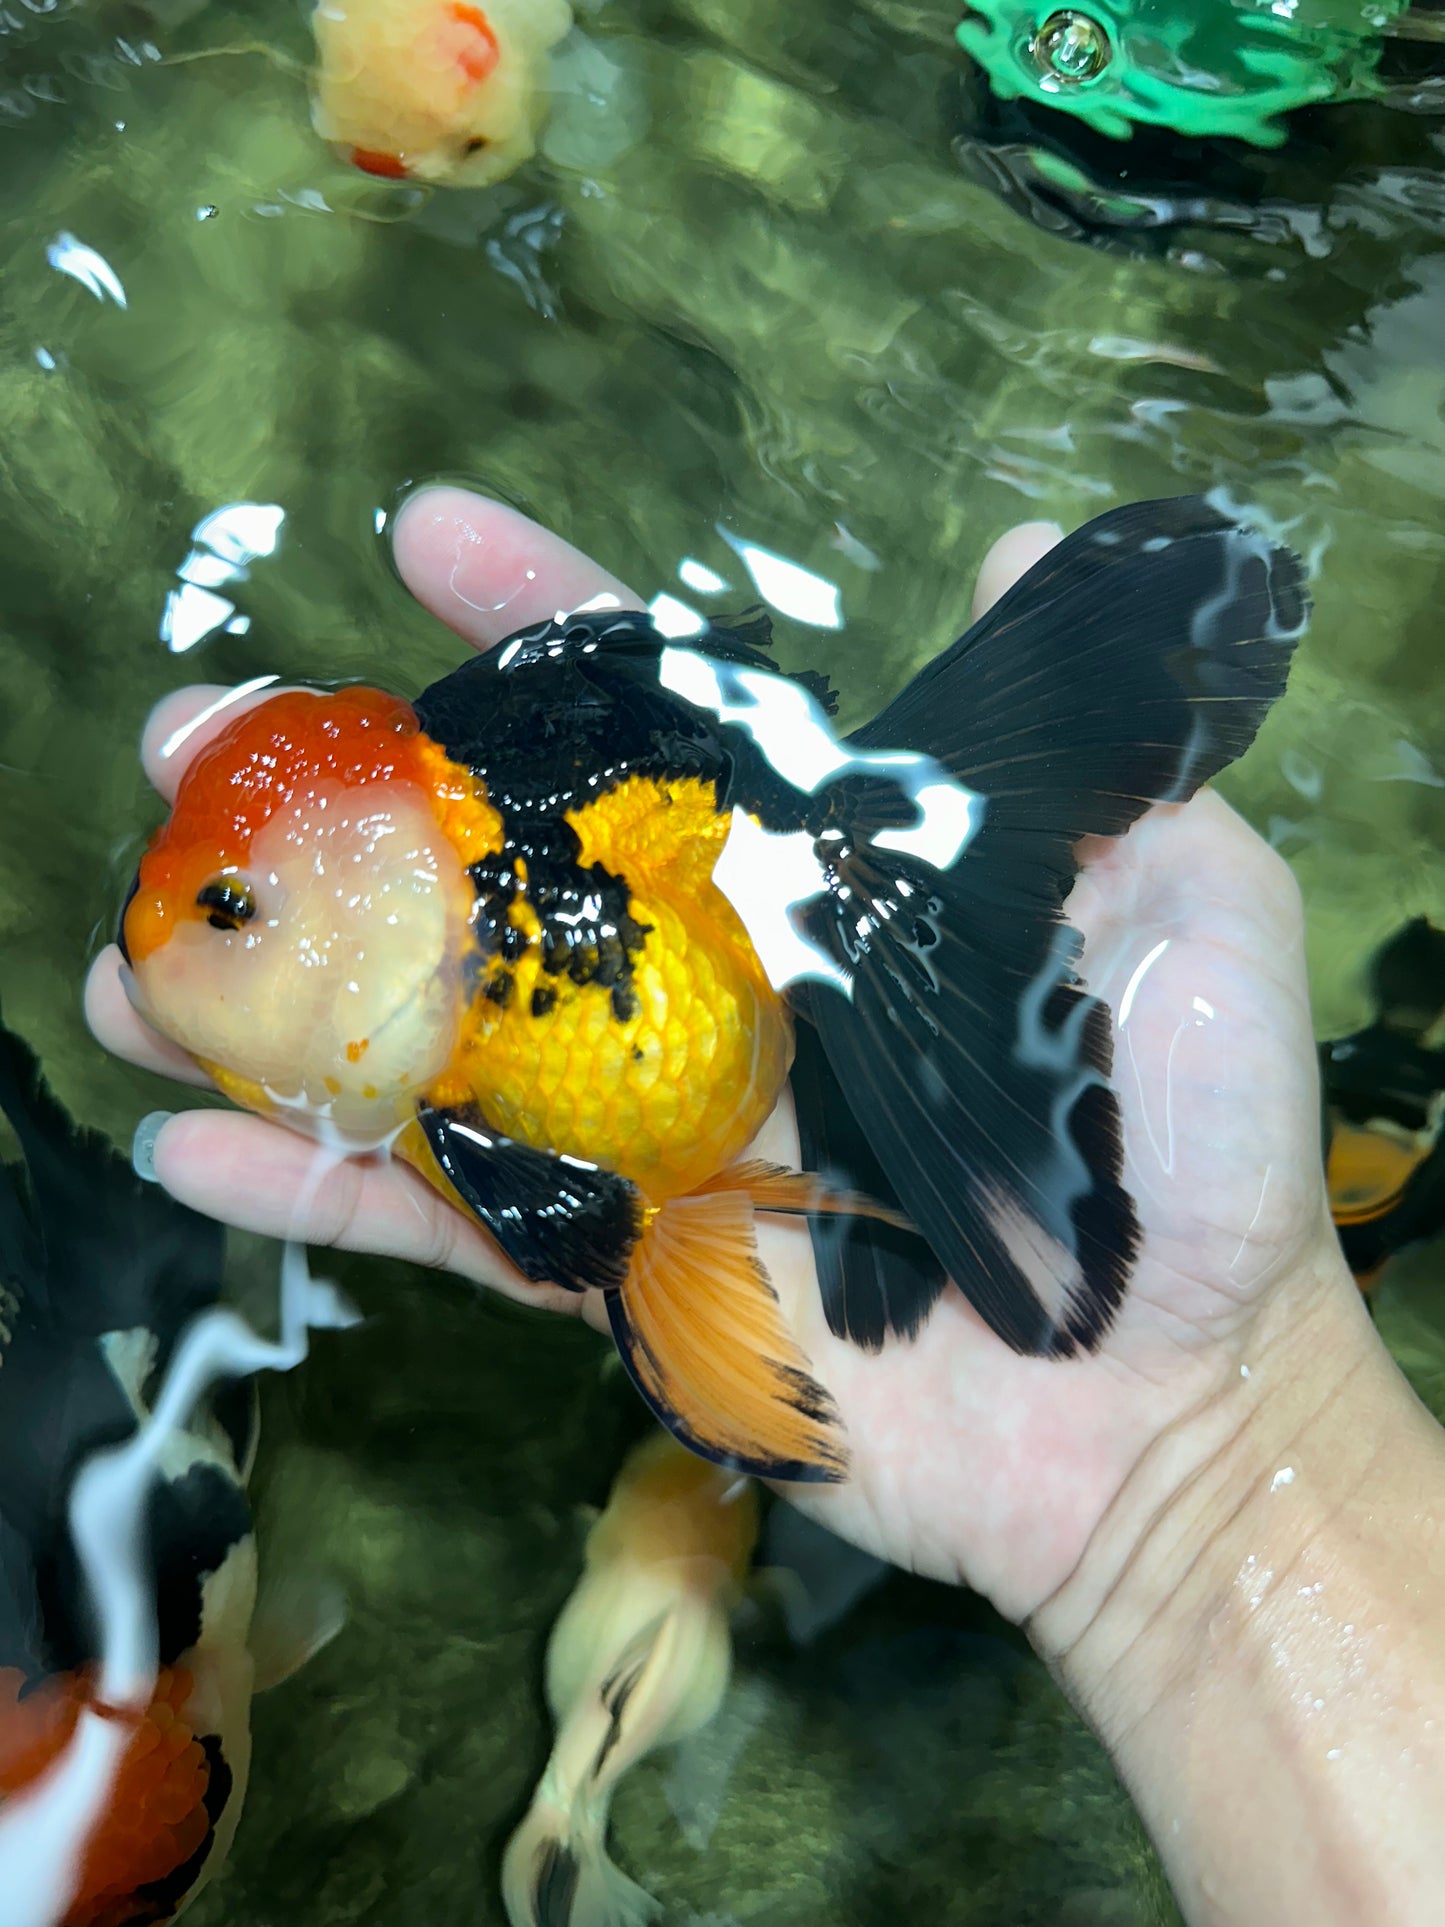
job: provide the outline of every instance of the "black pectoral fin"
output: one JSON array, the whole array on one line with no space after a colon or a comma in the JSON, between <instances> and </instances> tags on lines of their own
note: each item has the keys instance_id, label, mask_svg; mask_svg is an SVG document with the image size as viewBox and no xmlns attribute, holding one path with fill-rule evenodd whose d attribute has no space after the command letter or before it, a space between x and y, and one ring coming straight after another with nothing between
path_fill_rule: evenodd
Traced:
<instances>
[{"instance_id":1,"label":"black pectoral fin","mask_svg":"<svg viewBox=\"0 0 1445 1927\"><path fill-rule=\"evenodd\" d=\"M1073 970L1079 939L1045 907L1027 902L981 837L947 874L880 852L857 856L846 866L847 909L827 898L809 915L810 934L852 968L852 999L830 987L811 985L808 1005L837 1080L895 1194L943 1266L995 1332L1018 1352L1063 1355L1098 1346L1126 1289L1139 1237L1133 1201L1121 1186L1122 1140L1118 1103L1108 1082L1111 1048L1109 1012L1079 986Z\"/></svg>"},{"instance_id":2,"label":"black pectoral fin","mask_svg":"<svg viewBox=\"0 0 1445 1927\"><path fill-rule=\"evenodd\" d=\"M1248 747L1284 684L1310 609L1302 565L1296 555L1197 496L1120 507L1073 533L1040 561L956 643L925 667L890 706L850 740L857 745L922 750L986 797L992 819L1071 842L1084 835L1120 833L1154 801L1183 801Z\"/></svg>"},{"instance_id":3,"label":"black pectoral fin","mask_svg":"<svg viewBox=\"0 0 1445 1927\"><path fill-rule=\"evenodd\" d=\"M810 1228L824 1311L831 1331L869 1351L879 1351L889 1334L912 1336L922 1325L945 1285L945 1272L926 1242L917 1234L869 1217L838 1215L812 1217ZM851 1111L813 1024L799 1023L791 1082L800 1139L800 1163L836 1190L860 1192L889 1205L898 1201L862 1128Z\"/></svg>"},{"instance_id":4,"label":"black pectoral fin","mask_svg":"<svg viewBox=\"0 0 1445 1927\"><path fill-rule=\"evenodd\" d=\"M526 1278L578 1291L619 1286L626 1275L631 1253L642 1227L641 1198L631 1182L601 1167L522 1144L493 1132L474 1108L450 1110L421 1107L417 1117L437 1163L462 1200Z\"/></svg>"}]
</instances>

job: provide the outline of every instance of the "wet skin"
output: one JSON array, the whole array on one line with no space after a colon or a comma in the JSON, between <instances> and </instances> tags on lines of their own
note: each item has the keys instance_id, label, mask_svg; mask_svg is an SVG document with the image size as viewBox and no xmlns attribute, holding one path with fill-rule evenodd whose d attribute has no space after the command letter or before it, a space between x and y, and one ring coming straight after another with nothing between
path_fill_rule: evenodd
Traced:
<instances>
[{"instance_id":1,"label":"wet skin","mask_svg":"<svg viewBox=\"0 0 1445 1927\"><path fill-rule=\"evenodd\" d=\"M946 1294L917 1343L892 1342L874 1358L830 1335L819 1304L806 1226L760 1218L760 1249L802 1346L840 1407L853 1457L852 1484L794 1495L829 1527L901 1565L975 1586L1017 1620L1032 1616L1071 1575L1097 1525L1148 1452L1174 1428L1237 1391L1241 1365L1257 1360L1288 1296L1290 1321L1365 1319L1333 1243L1319 1159L1318 1101L1296 885L1283 862L1217 797L1205 793L1184 807L1156 807L1124 838L1092 847L1067 912L1086 937L1086 981L1116 1012L1115 1071L1126 1127L1126 1183L1137 1197L1146 1243L1124 1311L1099 1356L1062 1363L1013 1355L955 1293ZM156 1140L156 1169L165 1186L189 1204L254 1230L406 1257L453 1270L522 1301L576 1314L576 1296L527 1284L477 1228L403 1167L350 1163L328 1173L301 1213L296 1203L311 1184L312 1149L302 1138L253 1116L209 1111L175 1117ZM610 591L631 607L641 600L569 546L507 508L450 488L414 496L394 524L397 564L410 589L469 645L484 649L528 622ZM91 970L86 1006L97 1037L129 1060L193 1084L204 1082L191 1061L144 1025L125 1000L117 951L108 948ZM203 725L168 757L166 741L221 692L205 687L177 692L154 711L144 735L145 769L164 799L172 801L183 766L221 724ZM1058 536L1041 524L1006 535L982 564L974 609L987 608ZM757 1152L791 1164L798 1150L787 1097L758 1139ZM581 1315L605 1326L600 1296L588 1294Z\"/></svg>"}]
</instances>

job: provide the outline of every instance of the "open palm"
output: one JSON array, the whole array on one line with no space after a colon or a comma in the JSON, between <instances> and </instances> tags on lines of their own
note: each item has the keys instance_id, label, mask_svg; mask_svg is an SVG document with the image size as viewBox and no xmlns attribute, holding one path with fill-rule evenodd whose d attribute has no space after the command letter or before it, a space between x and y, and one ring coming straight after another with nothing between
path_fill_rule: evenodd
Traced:
<instances>
[{"instance_id":1,"label":"open palm","mask_svg":"<svg viewBox=\"0 0 1445 1927\"><path fill-rule=\"evenodd\" d=\"M1098 1356L1061 1362L1014 1356L955 1292L946 1292L920 1336L869 1356L831 1335L823 1318L806 1225L774 1218L759 1222L760 1247L801 1344L837 1401L849 1436L852 1476L847 1486L794 1488L791 1495L838 1532L906 1567L975 1585L1013 1617L1025 1618L1065 1580L1122 1482L1156 1442L1247 1370L1257 1318L1277 1280L1304 1274L1331 1239L1318 1148L1318 1104L1297 891L1285 865L1216 797L1204 794L1186 806L1152 810L1126 837L1093 845L1067 911L1085 937L1085 978L1115 1013L1115 1072L1125 1125L1126 1182L1137 1200L1145 1242L1122 1314ZM403 1166L348 1163L314 1183L312 1148L293 1133L254 1117L206 1111L175 1118L156 1141L157 1175L184 1201L251 1230L398 1255L452 1269L528 1302L604 1320L600 1300L527 1284L481 1231ZM397 562L414 593L472 644L485 648L524 624L610 591L634 607L638 599L571 548L509 509L459 491L435 489L413 498L396 523ZM193 1063L141 1023L123 994L118 951L98 958L87 989L87 1009L99 1039L126 1058L199 1084ZM168 699L149 722L144 753L151 778L170 800L186 763L221 724L200 725L168 756L165 747L220 692L193 688ZM977 602L990 604L1055 538L1035 525L1005 538L983 566ZM786 1097L758 1142L762 1154L796 1163L797 1136Z\"/></svg>"}]
</instances>

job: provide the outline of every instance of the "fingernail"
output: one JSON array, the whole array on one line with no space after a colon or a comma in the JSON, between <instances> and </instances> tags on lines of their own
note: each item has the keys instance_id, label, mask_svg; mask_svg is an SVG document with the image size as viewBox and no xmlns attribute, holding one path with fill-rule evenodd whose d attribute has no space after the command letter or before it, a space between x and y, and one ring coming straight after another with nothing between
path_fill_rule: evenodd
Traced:
<instances>
[{"instance_id":1,"label":"fingernail","mask_svg":"<svg viewBox=\"0 0 1445 1927\"><path fill-rule=\"evenodd\" d=\"M160 1132L175 1113L165 1110L156 1110L142 1117L134 1132L131 1151L132 1166L138 1178L147 1183L158 1183L154 1160L155 1145Z\"/></svg>"}]
</instances>

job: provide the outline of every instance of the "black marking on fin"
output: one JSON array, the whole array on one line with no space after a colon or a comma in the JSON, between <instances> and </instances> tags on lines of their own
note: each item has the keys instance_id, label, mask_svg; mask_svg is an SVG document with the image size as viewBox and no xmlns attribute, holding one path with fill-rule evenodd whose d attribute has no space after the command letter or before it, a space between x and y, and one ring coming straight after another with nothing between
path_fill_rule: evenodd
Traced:
<instances>
[{"instance_id":1,"label":"black marking on fin","mask_svg":"<svg viewBox=\"0 0 1445 1927\"><path fill-rule=\"evenodd\" d=\"M566 1842L550 1837L538 1849L534 1879L535 1927L571 1927L572 1915L580 1884L581 1864Z\"/></svg>"},{"instance_id":2,"label":"black marking on fin","mask_svg":"<svg viewBox=\"0 0 1445 1927\"><path fill-rule=\"evenodd\" d=\"M599 1774L620 1737L626 1710L641 1681L651 1659L666 1616L660 1614L630 1641L611 1672L599 1688L599 1700L609 1717L609 1728L597 1752L591 1771L594 1777Z\"/></svg>"},{"instance_id":3,"label":"black marking on fin","mask_svg":"<svg viewBox=\"0 0 1445 1927\"><path fill-rule=\"evenodd\" d=\"M944 1267L999 1336L1020 1352L1064 1354L1097 1346L1122 1297L1139 1239L1133 1203L1121 1186L1122 1138L1116 1098L1108 1085L1110 1030L1108 1009L1082 991L1074 974L1076 933L989 890L994 879L972 852L946 877L892 857L886 875L861 854L844 868L853 899L847 924L813 916L809 933L853 968L854 999L818 985L809 1001L824 1049L894 1191ZM899 876L927 906L936 939L920 957L901 918L886 914ZM867 938L857 936L860 904L869 906Z\"/></svg>"},{"instance_id":4,"label":"black marking on fin","mask_svg":"<svg viewBox=\"0 0 1445 1927\"><path fill-rule=\"evenodd\" d=\"M207 1765L207 1780L203 1800L209 1823L206 1835L195 1852L160 1880L136 1889L128 1899L124 1927L151 1927L172 1920L200 1877L214 1846L216 1830L234 1790L234 1775L223 1754L219 1737L210 1734L198 1737Z\"/></svg>"},{"instance_id":5,"label":"black marking on fin","mask_svg":"<svg viewBox=\"0 0 1445 1927\"><path fill-rule=\"evenodd\" d=\"M521 1272L534 1282L549 1282L574 1291L621 1285L642 1224L640 1195L630 1181L602 1167L521 1144L492 1130L474 1105L450 1110L421 1106L416 1113L434 1156L463 1201Z\"/></svg>"},{"instance_id":6,"label":"black marking on fin","mask_svg":"<svg viewBox=\"0 0 1445 1927\"><path fill-rule=\"evenodd\" d=\"M833 1333L871 1352L880 1350L889 1334L911 1337L921 1328L946 1283L943 1269L921 1235L863 1216L821 1214L810 1217L809 1224L825 1316ZM790 1079L800 1138L800 1163L834 1189L858 1192L893 1206L898 1201L867 1139L849 1107L811 1022L797 1025L795 1057Z\"/></svg>"},{"instance_id":7,"label":"black marking on fin","mask_svg":"<svg viewBox=\"0 0 1445 1927\"><path fill-rule=\"evenodd\" d=\"M906 747L932 756L983 798L982 823L949 872L868 844L867 824L834 860L834 889L803 913L810 937L852 975L854 998L811 984L804 1001L850 1104L904 1208L967 1296L1001 1338L1020 1352L1064 1355L1099 1344L1127 1287L1139 1236L1133 1201L1122 1188L1122 1131L1111 1073L1111 1015L1077 980L1078 935L1060 922L1081 835L1121 833L1155 801L1183 801L1247 747L1283 685L1309 608L1298 558L1194 497L1119 509L1064 541L851 741L869 749Z\"/></svg>"},{"instance_id":8,"label":"black marking on fin","mask_svg":"<svg viewBox=\"0 0 1445 1927\"><path fill-rule=\"evenodd\" d=\"M677 1442L696 1456L723 1469L743 1475L789 1483L839 1483L847 1476L844 1464L779 1459L722 1450L699 1435L665 1398L654 1393L639 1370L636 1356L641 1342L628 1316L625 1291L608 1291L605 1296L611 1330L624 1368L643 1401ZM837 1423L837 1411L830 1397L813 1381L794 1371L780 1372L781 1385L797 1409L824 1424Z\"/></svg>"}]
</instances>

